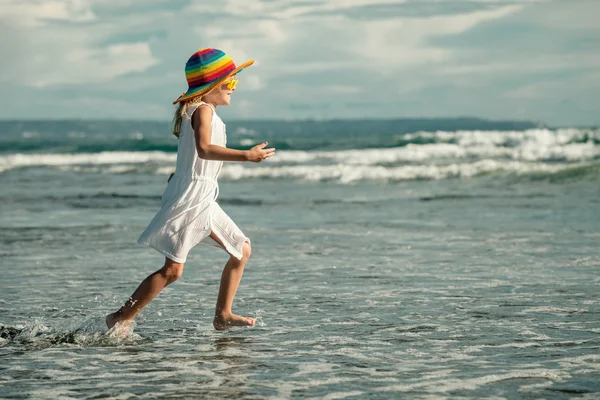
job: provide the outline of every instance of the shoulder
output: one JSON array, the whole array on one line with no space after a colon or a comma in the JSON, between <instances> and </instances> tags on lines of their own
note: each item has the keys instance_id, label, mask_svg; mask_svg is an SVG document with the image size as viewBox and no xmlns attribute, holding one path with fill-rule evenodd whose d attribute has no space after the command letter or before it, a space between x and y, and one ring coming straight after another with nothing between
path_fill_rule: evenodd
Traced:
<instances>
[{"instance_id":1,"label":"shoulder","mask_svg":"<svg viewBox=\"0 0 600 400\"><path fill-rule=\"evenodd\" d=\"M192 115L192 126L199 126L202 124L211 124L213 117L213 111L211 106L205 103L198 106Z\"/></svg>"}]
</instances>

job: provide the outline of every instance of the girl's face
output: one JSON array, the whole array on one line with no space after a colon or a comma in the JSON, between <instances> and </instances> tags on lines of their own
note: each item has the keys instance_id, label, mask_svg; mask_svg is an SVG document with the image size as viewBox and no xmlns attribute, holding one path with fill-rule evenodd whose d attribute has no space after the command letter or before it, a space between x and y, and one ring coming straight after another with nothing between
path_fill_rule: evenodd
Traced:
<instances>
[{"instance_id":1,"label":"girl's face","mask_svg":"<svg viewBox=\"0 0 600 400\"><path fill-rule=\"evenodd\" d=\"M218 106L221 105L229 105L231 100L231 95L235 89L235 84L237 83L236 76L234 75L220 85L204 96L203 95L203 100L207 102Z\"/></svg>"}]
</instances>

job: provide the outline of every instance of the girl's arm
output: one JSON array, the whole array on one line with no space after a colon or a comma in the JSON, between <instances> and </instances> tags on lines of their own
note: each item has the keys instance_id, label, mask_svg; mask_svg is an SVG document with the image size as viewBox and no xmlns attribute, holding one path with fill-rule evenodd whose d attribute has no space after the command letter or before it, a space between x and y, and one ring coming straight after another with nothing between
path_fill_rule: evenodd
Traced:
<instances>
[{"instance_id":1,"label":"girl's arm","mask_svg":"<svg viewBox=\"0 0 600 400\"><path fill-rule=\"evenodd\" d=\"M249 150L237 150L211 144L211 135L212 111L209 106L199 106L192 116L192 124L194 128L195 140L197 153L199 157L207 160L232 161L248 161L259 162L274 155L275 149L264 149L268 143L266 142L256 146Z\"/></svg>"}]
</instances>

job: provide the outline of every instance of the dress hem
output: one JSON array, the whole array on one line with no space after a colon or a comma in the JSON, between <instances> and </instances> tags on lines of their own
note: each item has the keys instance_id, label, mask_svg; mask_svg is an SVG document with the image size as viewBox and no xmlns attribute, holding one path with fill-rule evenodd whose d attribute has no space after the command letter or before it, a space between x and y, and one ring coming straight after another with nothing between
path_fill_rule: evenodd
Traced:
<instances>
[{"instance_id":1,"label":"dress hem","mask_svg":"<svg viewBox=\"0 0 600 400\"><path fill-rule=\"evenodd\" d=\"M223 239L219 232L212 229L211 232L215 234L223 244L225 248L224 249L227 253L239 260L243 259L243 254L241 250L241 248L239 250L232 245L227 241ZM245 242L246 242L250 243L250 239L246 237L245 238L245 239L240 247L242 247Z\"/></svg>"},{"instance_id":2,"label":"dress hem","mask_svg":"<svg viewBox=\"0 0 600 400\"><path fill-rule=\"evenodd\" d=\"M160 253L166 257L178 263L182 263L182 264L186 262L187 258L183 258L177 257L169 253L168 252L154 246L147 242L140 241L136 242L141 245L144 245L152 248Z\"/></svg>"},{"instance_id":3,"label":"dress hem","mask_svg":"<svg viewBox=\"0 0 600 400\"><path fill-rule=\"evenodd\" d=\"M239 251L235 246L231 245L228 241L224 240L222 236L217 230L211 229L211 233L215 233L215 234L224 245L224 248L217 244L217 246L225 251L225 252L239 260L243 259L242 249L245 242L252 243L248 237L244 237L244 241L242 242ZM142 241L138 241L137 244L147 246L155 250L164 256L178 263L185 263L188 257L184 258L177 257L164 250L150 244L150 243ZM203 239L197 244L212 245L203 241L210 236L210 234Z\"/></svg>"},{"instance_id":4,"label":"dress hem","mask_svg":"<svg viewBox=\"0 0 600 400\"><path fill-rule=\"evenodd\" d=\"M240 261L243 257L242 249L245 242L251 243L249 238L244 235L244 240L240 242L236 241L232 235L228 235L226 230L218 223L212 219L210 226L210 232L214 233L220 239L224 246L224 250L229 254ZM227 235L229 240L224 240L223 235ZM216 230L213 225L215 225L220 229ZM235 245L239 245L236 247Z\"/></svg>"}]
</instances>

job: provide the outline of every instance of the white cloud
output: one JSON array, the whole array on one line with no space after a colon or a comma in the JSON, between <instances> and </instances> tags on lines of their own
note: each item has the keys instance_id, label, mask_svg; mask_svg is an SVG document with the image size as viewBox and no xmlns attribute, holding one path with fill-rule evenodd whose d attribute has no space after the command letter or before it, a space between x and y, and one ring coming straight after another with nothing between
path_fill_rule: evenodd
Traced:
<instances>
[{"instance_id":1,"label":"white cloud","mask_svg":"<svg viewBox=\"0 0 600 400\"><path fill-rule=\"evenodd\" d=\"M68 51L58 65L54 64L50 70L36 72L27 83L33 86L42 87L63 84L79 84L107 82L119 76L134 72L142 72L159 62L152 57L148 43L116 44L97 49L77 48ZM59 69L61 73L56 73Z\"/></svg>"},{"instance_id":2,"label":"white cloud","mask_svg":"<svg viewBox=\"0 0 600 400\"><path fill-rule=\"evenodd\" d=\"M58 0L54 1L32 0L25 1L19 0L0 0L0 19L7 19L18 25L30 27L37 27L51 21L87 22L95 20L95 16L90 8L89 1L83 0Z\"/></svg>"},{"instance_id":3,"label":"white cloud","mask_svg":"<svg viewBox=\"0 0 600 400\"><path fill-rule=\"evenodd\" d=\"M508 99L531 100L542 100L548 98L556 98L561 96L568 97L572 97L582 92L591 85L595 83L597 87L600 86L600 72L593 71L588 73L578 74L576 76L560 79L542 79L536 82L524 84L516 88L503 91L502 95Z\"/></svg>"},{"instance_id":4,"label":"white cloud","mask_svg":"<svg viewBox=\"0 0 600 400\"><path fill-rule=\"evenodd\" d=\"M300 74L321 71L353 68L370 69L373 74L387 75L397 73L399 68L408 68L447 60L450 54L447 49L426 45L427 39L432 36L463 32L482 22L502 17L516 10L518 6L511 5L489 10L456 15L425 18L388 18L380 20L356 20L330 11L366 6L405 3L397 0L343 0L326 2L300 1L290 6L286 0L270 1L250 0L242 2L231 0L212 4L196 1L172 19L182 18L179 25L165 24L172 30L183 30L176 37L184 38L188 42L199 41L226 50L238 63L255 57L259 68L265 59L264 72L270 75ZM102 39L131 31L132 27L117 22L97 21L90 0L56 0L25 3L14 0L3 0L0 4L0 18L6 17L37 25L35 35L24 34L28 45L25 54L37 54L41 60L13 59L11 63L28 78L24 83L41 87L50 85L93 82L105 82L132 72L142 72L160 61L153 55L147 42L139 42L105 45ZM346 59L324 59L315 54L289 56L290 51L307 46L310 39L321 53L326 54L328 49L348 54ZM209 10L223 13L221 18L194 23L194 14L200 16ZM157 22L141 14L130 17L143 27ZM50 25L44 23L50 19L81 22L80 24ZM184 36L186 22L190 23L192 35ZM260 81L265 82L267 76L258 71ZM253 89L259 89L261 85L253 84ZM130 0L126 5L131 6L136 2ZM233 16L245 16L233 20ZM115 4L116 9L124 6Z\"/></svg>"},{"instance_id":5,"label":"white cloud","mask_svg":"<svg viewBox=\"0 0 600 400\"><path fill-rule=\"evenodd\" d=\"M600 68L600 54L584 52L580 54L565 54L558 58L556 56L545 54L531 54L515 56L510 59L499 60L495 59L485 59L472 55L469 60L464 60L461 64L455 63L441 66L431 73L437 75L448 76L467 75L471 76L494 75L500 76L517 72L522 73L538 73L565 70L575 67L580 68Z\"/></svg>"},{"instance_id":6,"label":"white cloud","mask_svg":"<svg viewBox=\"0 0 600 400\"><path fill-rule=\"evenodd\" d=\"M4 55L0 70L0 94L3 87L33 87L40 91L57 91L68 85L69 95L77 91L75 85L85 85L86 96L92 99L96 89L103 101L96 104L110 114L116 109L107 105L111 94L122 104L142 93L157 104L170 101L186 87L182 68L190 54L202 47L216 47L225 50L238 64L256 58L256 64L241 75L235 104L244 116L310 116L321 106L334 116L356 116L356 109L343 109L350 99L362 98L360 112L369 115L410 113L428 115L442 109L445 115L477 112L482 116L495 115L496 110L511 110L511 104L499 104L519 96L540 102L539 91L552 89L576 97L576 92L567 90L569 79L550 85L532 81L519 84L516 78L527 79L537 73L552 75L578 68L600 68L598 44L588 32L600 32L593 15L600 10L600 2L582 0L577 2L510 0L467 0L456 2L433 0L295 0L239 0L174 2L166 0L123 0L116 2L101 0L0 0L0 42ZM444 103L452 94L486 89L490 106L474 98ZM528 51L530 39L540 40L540 31L549 33L545 51ZM488 35L489 47L473 39L481 32ZM584 42L570 41L574 32L581 34ZM579 94L587 91L584 85L576 85ZM553 37L566 38L561 44L553 42ZM512 26L523 27L520 32L511 32ZM513 82L505 88L503 79Z\"/></svg>"},{"instance_id":7,"label":"white cloud","mask_svg":"<svg viewBox=\"0 0 600 400\"><path fill-rule=\"evenodd\" d=\"M291 5L286 1L271 1L249 0L236 7L231 3L223 2L223 11L235 15L246 15L245 20L235 19L230 24L224 16L214 24L205 24L197 29L198 34L214 41L217 45L234 49L236 53L278 62L273 67L276 73L301 73L359 67L377 75L391 75L403 68L412 68L433 63L440 63L450 58L452 50L427 44L432 37L463 33L480 24L505 17L521 9L519 5L501 5L495 8L458 14L415 18L390 16L386 18L357 20L338 13L324 13L328 11L347 9L354 7L405 3L397 0L350 0L323 2L303 1ZM293 49L306 48L310 40L314 44L312 54L308 52L303 60L288 55ZM341 52L346 54L345 59L327 61L314 52L319 49L323 52ZM192 4L190 10L199 13L206 11L207 4L198 2ZM223 36L227 36L227 40L218 40Z\"/></svg>"},{"instance_id":8,"label":"white cloud","mask_svg":"<svg viewBox=\"0 0 600 400\"><path fill-rule=\"evenodd\" d=\"M364 33L364 39L357 38L356 49L356 55L368 55L370 61L388 75L397 73L399 69L434 63L438 64L449 59L452 54L452 49L433 46L427 43L428 39L438 36L453 35L465 32L482 23L504 17L519 10L520 6L510 5L491 10L479 11L455 15L447 15L419 18L394 18L378 21L370 21L363 23L360 33Z\"/></svg>"},{"instance_id":9,"label":"white cloud","mask_svg":"<svg viewBox=\"0 0 600 400\"><path fill-rule=\"evenodd\" d=\"M304 16L307 14L334 12L340 12L347 9L364 6L391 4L396 5L401 4L406 2L406 0L379 0L375 1L369 0L341 0L325 2L316 2L309 0L305 0L304 4L301 2L291 5L287 1L283 0L275 3L278 7L278 10L273 13L274 16L285 20L293 19Z\"/></svg>"},{"instance_id":10,"label":"white cloud","mask_svg":"<svg viewBox=\"0 0 600 400\"><path fill-rule=\"evenodd\" d=\"M78 84L106 82L123 75L136 72L142 72L159 62L153 57L148 43L143 42L104 44L116 27L105 23L97 23L97 19L90 7L89 1L77 0L23 2L19 1L3 0L0 4L0 21L5 21L0 27L0 36L19 37L19 45L10 56L5 58L0 69L0 81L18 82L26 86L43 87L65 84Z\"/></svg>"},{"instance_id":11,"label":"white cloud","mask_svg":"<svg viewBox=\"0 0 600 400\"><path fill-rule=\"evenodd\" d=\"M261 78L256 75L252 74L250 74L246 76L242 76L244 90L254 91L258 91L264 88L266 86L265 85L261 79Z\"/></svg>"},{"instance_id":12,"label":"white cloud","mask_svg":"<svg viewBox=\"0 0 600 400\"><path fill-rule=\"evenodd\" d=\"M282 22L274 20L259 20L256 25L259 31L261 32L270 40L271 44L278 45L282 44L288 40L288 35L282 26Z\"/></svg>"}]
</instances>

